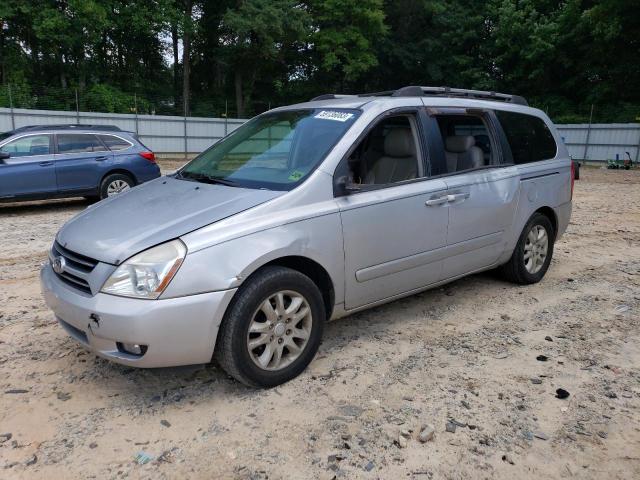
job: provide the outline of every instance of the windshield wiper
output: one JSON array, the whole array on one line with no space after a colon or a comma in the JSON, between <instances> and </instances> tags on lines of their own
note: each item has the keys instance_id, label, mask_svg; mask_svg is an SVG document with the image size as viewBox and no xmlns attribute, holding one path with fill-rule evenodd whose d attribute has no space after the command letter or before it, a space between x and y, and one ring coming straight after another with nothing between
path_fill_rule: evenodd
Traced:
<instances>
[{"instance_id":1,"label":"windshield wiper","mask_svg":"<svg viewBox=\"0 0 640 480\"><path fill-rule=\"evenodd\" d=\"M191 179L198 182L214 184L220 184L233 187L239 187L240 185L236 182L223 178L209 175L202 173L197 173L181 171L176 174L176 177L187 179Z\"/></svg>"}]
</instances>

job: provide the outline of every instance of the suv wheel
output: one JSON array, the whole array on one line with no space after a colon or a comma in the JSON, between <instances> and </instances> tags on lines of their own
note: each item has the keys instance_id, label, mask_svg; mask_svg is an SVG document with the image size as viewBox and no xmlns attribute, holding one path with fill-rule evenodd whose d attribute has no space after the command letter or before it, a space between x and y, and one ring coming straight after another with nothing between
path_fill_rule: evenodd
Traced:
<instances>
[{"instance_id":1,"label":"suv wheel","mask_svg":"<svg viewBox=\"0 0 640 480\"><path fill-rule=\"evenodd\" d=\"M539 282L544 276L549 266L553 253L555 233L551 222L547 216L536 212L525 225L515 249L508 263L502 267L502 272L506 279L521 284L530 284Z\"/></svg>"},{"instance_id":2,"label":"suv wheel","mask_svg":"<svg viewBox=\"0 0 640 480\"><path fill-rule=\"evenodd\" d=\"M107 175L103 180L100 187L100 199L102 199L116 195L124 191L129 189L135 185L133 180L129 175L116 173L116 174Z\"/></svg>"},{"instance_id":3,"label":"suv wheel","mask_svg":"<svg viewBox=\"0 0 640 480\"><path fill-rule=\"evenodd\" d=\"M310 278L299 272L288 268L274 266L267 267L253 275L240 289L228 309L219 331L215 354L216 359L226 372L244 384L257 387L273 387L288 381L300 374L312 360L320 344L325 320L325 309L320 291Z\"/></svg>"}]
</instances>

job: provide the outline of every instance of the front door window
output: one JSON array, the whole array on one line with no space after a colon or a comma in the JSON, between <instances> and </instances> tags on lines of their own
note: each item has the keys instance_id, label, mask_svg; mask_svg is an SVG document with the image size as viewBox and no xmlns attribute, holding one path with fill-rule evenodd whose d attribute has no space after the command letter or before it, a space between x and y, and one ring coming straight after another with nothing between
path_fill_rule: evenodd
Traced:
<instances>
[{"instance_id":1,"label":"front door window","mask_svg":"<svg viewBox=\"0 0 640 480\"><path fill-rule=\"evenodd\" d=\"M7 153L13 158L18 157L40 155L46 155L50 154L50 135L28 135L9 142L0 148L0 152Z\"/></svg>"},{"instance_id":2,"label":"front door window","mask_svg":"<svg viewBox=\"0 0 640 480\"><path fill-rule=\"evenodd\" d=\"M405 115L398 115L386 118L377 124L360 143L350 156L348 160L350 184L358 185L388 185L414 179L420 177L418 139L413 116Z\"/></svg>"}]
</instances>

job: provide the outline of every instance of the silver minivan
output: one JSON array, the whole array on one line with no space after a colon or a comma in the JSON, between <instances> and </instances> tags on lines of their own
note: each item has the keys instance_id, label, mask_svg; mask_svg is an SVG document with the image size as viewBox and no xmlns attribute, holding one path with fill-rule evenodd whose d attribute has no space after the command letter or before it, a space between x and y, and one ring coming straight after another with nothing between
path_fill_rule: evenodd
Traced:
<instances>
[{"instance_id":1,"label":"silver minivan","mask_svg":"<svg viewBox=\"0 0 640 480\"><path fill-rule=\"evenodd\" d=\"M364 95L324 95L306 103L274 109L254 118L175 172L89 207L60 228L40 276L45 300L69 335L100 356L129 366L158 367L205 363L215 358L229 374L248 385L266 387L281 384L302 372L317 352L325 322L484 270L499 268L506 278L522 285L540 281L550 265L554 244L569 224L573 183L572 161L551 121L542 111L529 107L522 97L490 92L428 87L405 87L398 90Z\"/></svg>"}]
</instances>

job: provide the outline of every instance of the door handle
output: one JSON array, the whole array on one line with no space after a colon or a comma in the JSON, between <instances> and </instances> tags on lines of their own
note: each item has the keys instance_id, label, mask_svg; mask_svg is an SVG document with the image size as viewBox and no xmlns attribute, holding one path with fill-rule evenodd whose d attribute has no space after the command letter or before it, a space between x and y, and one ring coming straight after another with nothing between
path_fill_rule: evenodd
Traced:
<instances>
[{"instance_id":1,"label":"door handle","mask_svg":"<svg viewBox=\"0 0 640 480\"><path fill-rule=\"evenodd\" d=\"M425 203L426 206L436 206L444 204L448 202L449 201L448 196L441 196L443 197L438 197L427 200Z\"/></svg>"},{"instance_id":2,"label":"door handle","mask_svg":"<svg viewBox=\"0 0 640 480\"><path fill-rule=\"evenodd\" d=\"M95 158L96 161L103 161L108 159L108 157L106 156L100 156Z\"/></svg>"},{"instance_id":3,"label":"door handle","mask_svg":"<svg viewBox=\"0 0 640 480\"><path fill-rule=\"evenodd\" d=\"M454 202L458 200L464 200L468 198L469 198L469 193L456 193L458 194L453 194L447 195L447 202Z\"/></svg>"},{"instance_id":4,"label":"door handle","mask_svg":"<svg viewBox=\"0 0 640 480\"><path fill-rule=\"evenodd\" d=\"M53 165L53 161L43 161L38 163L40 164L38 165L43 166L48 166Z\"/></svg>"}]
</instances>

